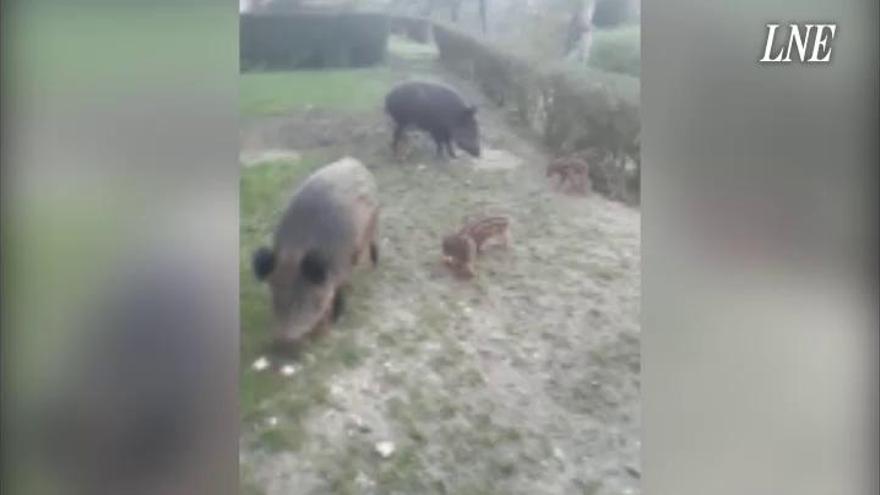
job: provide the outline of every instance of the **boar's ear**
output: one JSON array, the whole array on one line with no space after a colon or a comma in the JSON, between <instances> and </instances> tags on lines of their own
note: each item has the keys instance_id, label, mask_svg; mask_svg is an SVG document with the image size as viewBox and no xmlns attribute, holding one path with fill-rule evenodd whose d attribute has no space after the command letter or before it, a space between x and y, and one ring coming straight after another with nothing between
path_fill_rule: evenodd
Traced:
<instances>
[{"instance_id":1,"label":"boar's ear","mask_svg":"<svg viewBox=\"0 0 880 495\"><path fill-rule=\"evenodd\" d=\"M460 122L465 123L473 120L477 110L476 106L468 106L461 110L458 118Z\"/></svg>"},{"instance_id":2,"label":"boar's ear","mask_svg":"<svg viewBox=\"0 0 880 495\"><path fill-rule=\"evenodd\" d=\"M271 249L267 247L259 247L254 253L252 257L252 268L258 280L263 281L274 270L275 262L275 256Z\"/></svg>"},{"instance_id":3,"label":"boar's ear","mask_svg":"<svg viewBox=\"0 0 880 495\"><path fill-rule=\"evenodd\" d=\"M300 270L305 279L314 284L319 285L324 283L327 277L327 263L321 255L316 250L311 250L303 257L300 263Z\"/></svg>"}]
</instances>

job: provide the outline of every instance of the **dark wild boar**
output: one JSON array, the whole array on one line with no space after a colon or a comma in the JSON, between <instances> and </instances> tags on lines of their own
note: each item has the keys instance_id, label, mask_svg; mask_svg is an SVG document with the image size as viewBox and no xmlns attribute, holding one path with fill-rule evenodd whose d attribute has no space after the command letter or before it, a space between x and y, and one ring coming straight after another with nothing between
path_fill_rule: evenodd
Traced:
<instances>
[{"instance_id":1,"label":"dark wild boar","mask_svg":"<svg viewBox=\"0 0 880 495\"><path fill-rule=\"evenodd\" d=\"M407 128L413 126L430 134L437 145L437 157L443 157L444 151L451 157L456 158L453 143L475 157L480 157L480 141L478 125L475 117L476 107L465 103L461 96L453 89L447 86L430 82L410 81L399 84L386 95L385 106L387 112L395 122L395 126L392 144L393 152L397 155L400 142Z\"/></svg>"},{"instance_id":2,"label":"dark wild boar","mask_svg":"<svg viewBox=\"0 0 880 495\"><path fill-rule=\"evenodd\" d=\"M374 267L378 261L378 252L375 240L378 220L377 188L373 176L362 163L352 158L345 158L320 169L307 178L295 192L275 233L273 249L262 247L253 254L253 269L258 279L269 282L276 327L275 335L277 344L296 344L304 337L316 330L325 330L341 314L344 304L344 292L354 267L369 256Z\"/></svg>"}]
</instances>

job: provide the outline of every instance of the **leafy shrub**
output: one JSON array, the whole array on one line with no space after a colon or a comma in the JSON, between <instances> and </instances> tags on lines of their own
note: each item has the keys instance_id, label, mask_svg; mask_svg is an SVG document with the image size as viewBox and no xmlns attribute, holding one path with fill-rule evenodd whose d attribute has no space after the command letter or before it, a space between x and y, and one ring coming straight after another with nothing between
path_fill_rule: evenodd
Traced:
<instances>
[{"instance_id":1,"label":"leafy shrub","mask_svg":"<svg viewBox=\"0 0 880 495\"><path fill-rule=\"evenodd\" d=\"M564 63L549 66L535 64L448 26L437 23L434 27L434 36L440 55L440 61L450 69L475 82L494 103L509 110L511 116L540 136L551 151L557 154L566 154L588 150L598 151L603 156L602 171L608 178L600 192L616 199L638 202L638 174L628 176L624 166L627 160L640 166L640 134L640 84L637 78Z\"/></svg>"},{"instance_id":2,"label":"leafy shrub","mask_svg":"<svg viewBox=\"0 0 880 495\"><path fill-rule=\"evenodd\" d=\"M431 36L431 25L429 21L423 18L397 15L391 17L391 32L405 37L412 41L425 44L430 42Z\"/></svg>"}]
</instances>

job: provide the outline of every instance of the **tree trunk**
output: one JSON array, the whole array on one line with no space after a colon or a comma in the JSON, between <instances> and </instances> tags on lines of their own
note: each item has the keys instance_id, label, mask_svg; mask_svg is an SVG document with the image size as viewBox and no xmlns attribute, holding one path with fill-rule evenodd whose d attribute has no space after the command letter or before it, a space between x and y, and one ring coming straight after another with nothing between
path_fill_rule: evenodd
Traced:
<instances>
[{"instance_id":1,"label":"tree trunk","mask_svg":"<svg viewBox=\"0 0 880 495\"><path fill-rule=\"evenodd\" d=\"M586 61L592 39L592 17L595 6L595 1L590 1L589 7L586 6L586 0L577 3L567 30L565 42L563 50L563 56L567 58L570 57L581 63Z\"/></svg>"}]
</instances>

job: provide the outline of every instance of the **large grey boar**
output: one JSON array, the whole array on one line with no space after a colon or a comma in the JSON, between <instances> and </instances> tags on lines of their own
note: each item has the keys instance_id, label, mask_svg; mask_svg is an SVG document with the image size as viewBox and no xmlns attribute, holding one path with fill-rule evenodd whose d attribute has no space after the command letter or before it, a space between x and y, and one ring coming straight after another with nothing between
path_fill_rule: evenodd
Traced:
<instances>
[{"instance_id":1,"label":"large grey boar","mask_svg":"<svg viewBox=\"0 0 880 495\"><path fill-rule=\"evenodd\" d=\"M344 292L354 267L369 255L374 267L378 261L378 249L375 241L378 219L377 187L373 176L362 163L355 159L348 157L323 167L312 174L296 190L275 233L273 248L261 247L253 254L253 269L258 279L268 282L271 289L276 328L275 335L277 343L294 344L315 330L329 328L330 323L340 315L344 304Z\"/></svg>"},{"instance_id":2,"label":"large grey boar","mask_svg":"<svg viewBox=\"0 0 880 495\"><path fill-rule=\"evenodd\" d=\"M407 127L414 126L425 131L431 135L436 144L438 157L442 157L445 150L451 158L456 157L452 142L476 158L480 156L480 139L478 125L475 117L476 107L465 103L461 96L453 88L437 83L418 81L410 81L399 84L386 95L385 106L387 113L393 118L395 125L392 148L396 155L399 144Z\"/></svg>"}]
</instances>

